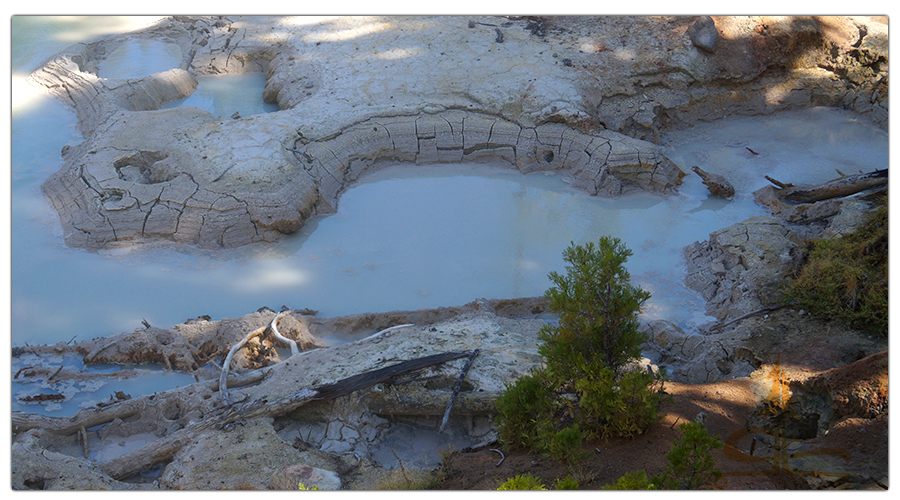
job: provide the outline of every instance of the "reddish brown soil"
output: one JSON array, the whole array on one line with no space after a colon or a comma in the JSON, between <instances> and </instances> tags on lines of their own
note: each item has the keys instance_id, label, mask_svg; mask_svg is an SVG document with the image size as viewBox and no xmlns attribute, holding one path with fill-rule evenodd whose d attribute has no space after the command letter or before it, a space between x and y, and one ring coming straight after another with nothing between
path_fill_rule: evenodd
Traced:
<instances>
[{"instance_id":1,"label":"reddish brown soil","mask_svg":"<svg viewBox=\"0 0 900 500\"><path fill-rule=\"evenodd\" d=\"M543 455L520 452L506 452L502 464L500 453L488 450L450 455L442 467L442 479L435 489L464 490L493 490L510 477L528 473L540 478L547 488L552 489L555 479L573 475L578 481L581 489L598 489L613 482L627 472L643 470L650 476L661 473L666 465L666 455L674 439L681 435L677 424L693 420L700 411L706 412L706 429L724 441L746 427L747 418L765 395L766 385L777 388L777 381L765 377L772 367L764 367L752 377L712 384L694 385L667 383L666 391L673 399L661 409L665 415L659 424L646 433L632 440L611 440L591 443L584 448L592 451L588 459L572 467ZM723 449L713 450L716 467L726 475L717 487L732 490L842 488L863 489L882 489L887 487L888 444L887 410L873 411L868 415L877 414L875 418L844 416L831 425L827 433L801 443L801 450L837 449L842 454L849 454L849 463L840 457L818 453L809 458L789 460L786 466L778 468L771 461L750 462L751 437L737 440L728 457ZM876 392L886 391L886 353L871 356L844 368L822 373L835 383L846 381L858 393L861 389ZM755 457L771 457L779 453L761 445L754 447ZM828 473L841 471L851 473L842 478Z\"/></svg>"}]
</instances>

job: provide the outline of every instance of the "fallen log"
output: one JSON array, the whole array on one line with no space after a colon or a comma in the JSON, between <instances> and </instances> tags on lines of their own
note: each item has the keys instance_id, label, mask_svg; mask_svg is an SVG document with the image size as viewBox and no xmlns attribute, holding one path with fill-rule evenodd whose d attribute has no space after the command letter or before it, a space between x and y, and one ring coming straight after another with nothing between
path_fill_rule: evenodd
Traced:
<instances>
[{"instance_id":1,"label":"fallen log","mask_svg":"<svg viewBox=\"0 0 900 500\"><path fill-rule=\"evenodd\" d=\"M445 413L453 395L451 390L440 390L420 388L405 388L395 385L388 390L380 392L372 391L367 393L365 401L368 409L374 413L380 415L429 416L439 415ZM454 415L490 415L496 412L496 402L502 394L497 392L462 392L458 393L453 401L452 411Z\"/></svg>"},{"instance_id":2,"label":"fallen log","mask_svg":"<svg viewBox=\"0 0 900 500\"><path fill-rule=\"evenodd\" d=\"M361 373L329 384L322 385L312 389L304 389L270 402L265 396L243 404L236 404L224 407L221 411L162 438L141 448L100 464L99 468L106 474L115 479L120 479L148 468L159 462L167 461L184 446L193 441L198 433L217 427L223 427L234 422L261 417L275 417L287 414L310 402L334 399L379 383L390 383L397 377L432 366L464 357L471 356L472 352L447 352L401 362L384 368Z\"/></svg>"},{"instance_id":3,"label":"fallen log","mask_svg":"<svg viewBox=\"0 0 900 500\"><path fill-rule=\"evenodd\" d=\"M180 399L184 397L182 393L191 386L188 386L137 398L117 402L113 405L102 408L89 408L81 410L71 417L55 417L12 410L12 430L14 434L37 428L49 431L61 435L71 435L77 433L81 427L90 428L111 422L116 419L126 419L139 414L145 407L163 404L172 399ZM229 377L226 382L228 388L242 387L256 383L264 379L272 368L265 368L242 375ZM218 380L210 380L202 383L209 389L214 391L219 388Z\"/></svg>"},{"instance_id":4,"label":"fallen log","mask_svg":"<svg viewBox=\"0 0 900 500\"><path fill-rule=\"evenodd\" d=\"M766 176L767 180L782 188L775 192L780 199L795 203L814 203L818 201L847 196L870 189L888 184L888 169L882 169L867 173L842 178L816 186L802 185L796 186L779 182Z\"/></svg>"}]
</instances>

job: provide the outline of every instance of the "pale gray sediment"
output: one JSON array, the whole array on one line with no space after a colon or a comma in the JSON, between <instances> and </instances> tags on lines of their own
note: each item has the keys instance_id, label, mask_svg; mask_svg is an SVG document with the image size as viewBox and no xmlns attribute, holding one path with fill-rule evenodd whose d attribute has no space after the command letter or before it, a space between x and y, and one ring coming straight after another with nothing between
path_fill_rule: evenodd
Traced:
<instances>
[{"instance_id":1,"label":"pale gray sediment","mask_svg":"<svg viewBox=\"0 0 900 500\"><path fill-rule=\"evenodd\" d=\"M853 109L885 125L886 30L870 18L797 18L791 24L766 18L717 18L721 37L713 53L695 48L686 32L694 18L546 18L539 37L528 19L484 18L506 32L502 43L464 17L344 18L308 28L282 18L179 17L167 19L148 29L70 47L31 75L30 80L74 107L86 141L63 151L64 166L41 186L59 215L67 245L94 250L157 240L210 248L232 248L256 242L272 242L298 230L310 217L334 211L341 193L365 174L391 164L488 163L527 172L558 171L591 195L613 196L636 189L660 193L674 193L684 173L667 159L656 142L664 129L735 114L756 114L815 105L837 105ZM197 84L195 76L265 71L264 99L278 104L282 111L237 119L219 118L194 108L159 109L165 103L191 94ZM104 57L128 41L150 39L178 45L183 56L178 68L140 78L121 80L97 76ZM746 31L764 25L766 30L749 37Z\"/></svg>"},{"instance_id":2,"label":"pale gray sediment","mask_svg":"<svg viewBox=\"0 0 900 500\"><path fill-rule=\"evenodd\" d=\"M699 51L688 31L696 17L567 17L534 19L491 17L342 18L309 25L278 17L174 17L139 32L110 36L66 49L29 78L75 109L85 141L62 150L64 164L41 188L59 214L66 245L94 250L160 240L214 249L275 241L299 229L310 217L335 211L341 193L367 174L392 164L488 163L526 172L560 172L576 187L596 196L617 196L632 189L672 194L684 175L656 145L665 130L732 115L752 115L820 105L845 107L884 127L887 123L887 20L861 17L712 17L720 36ZM221 359L234 343L276 315L268 309L233 319L200 318L167 328L146 327L114 338L20 349L18 353L76 353L89 362L155 362L194 373L199 382L189 387L86 410L80 419L53 419L15 412L12 480L15 488L87 489L166 488L178 489L293 488L302 477L328 488L371 488L384 473L368 456L396 422L438 423L465 359L427 369L422 381L381 385L285 415L267 416L207 429L197 422L225 412L212 360ZM283 360L271 335L258 336L236 358L232 399L258 405L395 362L443 352L480 349L451 415L471 438L489 438L494 401L508 383L542 363L536 346L547 302L538 299L481 300L457 307L324 318L298 312L284 314L277 327L306 351ZM708 299L708 312L723 322L759 308L797 263L801 239L821 234L838 234L858 224L866 204L822 202L794 215L813 226L766 216L724 228L685 249L689 284ZM665 320L646 323L649 345L677 382L712 382L749 375L785 348L810 351L811 367L832 367L885 347L852 331L830 330L798 311L779 311L768 317L753 317L714 332L690 333ZM264 71L264 99L281 107L279 112L234 119L217 117L196 108L161 109L163 104L192 94L201 75ZM154 39L179 45L183 57L178 67L141 78L117 80L98 76L98 65L116 48L134 39ZM89 439L106 442L151 432L149 444L114 460L86 461L71 454ZM321 338L339 332L367 335L401 324L415 325L320 350ZM162 463L165 469L156 481L137 487L121 481L132 473ZM72 372L34 369L22 377L75 377ZM837 337L846 349L814 349ZM72 422L105 426L82 430Z\"/></svg>"}]
</instances>

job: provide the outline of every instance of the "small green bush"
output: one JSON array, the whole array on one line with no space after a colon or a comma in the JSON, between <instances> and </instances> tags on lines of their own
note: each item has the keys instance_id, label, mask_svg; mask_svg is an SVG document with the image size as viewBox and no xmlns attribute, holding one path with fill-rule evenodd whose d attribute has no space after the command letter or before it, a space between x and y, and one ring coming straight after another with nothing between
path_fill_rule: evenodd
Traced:
<instances>
[{"instance_id":1,"label":"small green bush","mask_svg":"<svg viewBox=\"0 0 900 500\"><path fill-rule=\"evenodd\" d=\"M698 422L690 422L678 426L683 434L681 438L674 441L671 450L666 454L668 465L660 477L654 477L652 483L659 485L660 489L682 490L707 488L711 486L722 477L722 473L716 467L710 450L720 448L724 445L718 437L709 436L704 426Z\"/></svg>"},{"instance_id":2,"label":"small green bush","mask_svg":"<svg viewBox=\"0 0 900 500\"><path fill-rule=\"evenodd\" d=\"M549 391L544 373L539 370L519 378L515 383L508 385L496 404L497 411L496 426L501 441L513 447L518 447L543 450L542 442L545 436L551 435L554 431L553 416L558 409L549 396Z\"/></svg>"},{"instance_id":3,"label":"small green bush","mask_svg":"<svg viewBox=\"0 0 900 500\"><path fill-rule=\"evenodd\" d=\"M578 482L574 477L568 476L562 479L556 478L554 488L556 490L576 490L579 486Z\"/></svg>"},{"instance_id":4,"label":"small green bush","mask_svg":"<svg viewBox=\"0 0 900 500\"><path fill-rule=\"evenodd\" d=\"M546 489L540 480L530 474L526 474L524 475L518 475L509 479L500 485L496 490L546 490Z\"/></svg>"},{"instance_id":5,"label":"small green bush","mask_svg":"<svg viewBox=\"0 0 900 500\"><path fill-rule=\"evenodd\" d=\"M648 478L645 471L642 470L638 471L627 473L621 477L613 484L602 487L603 490L653 490L658 489L654 483Z\"/></svg>"},{"instance_id":6,"label":"small green bush","mask_svg":"<svg viewBox=\"0 0 900 500\"><path fill-rule=\"evenodd\" d=\"M661 417L659 408L665 398L663 382L661 375L638 371L627 372L616 378L610 368L601 367L574 383L580 397L579 404L584 413L584 420L595 422L594 428L597 437L607 438L614 437L630 438L640 434L659 421Z\"/></svg>"},{"instance_id":7,"label":"small green bush","mask_svg":"<svg viewBox=\"0 0 900 500\"><path fill-rule=\"evenodd\" d=\"M584 433L579 428L577 423L571 427L565 428L554 433L547 444L547 448L550 456L557 460L565 462L571 466L586 459L589 454L589 452L581 448L584 437Z\"/></svg>"},{"instance_id":8,"label":"small green bush","mask_svg":"<svg viewBox=\"0 0 900 500\"><path fill-rule=\"evenodd\" d=\"M818 317L845 321L855 328L878 332L887 336L888 318L888 272L887 268L888 248L888 207L885 201L858 230L841 237L829 240L814 240L807 249L804 264L786 289L784 296L785 301L795 301L801 307Z\"/></svg>"}]
</instances>

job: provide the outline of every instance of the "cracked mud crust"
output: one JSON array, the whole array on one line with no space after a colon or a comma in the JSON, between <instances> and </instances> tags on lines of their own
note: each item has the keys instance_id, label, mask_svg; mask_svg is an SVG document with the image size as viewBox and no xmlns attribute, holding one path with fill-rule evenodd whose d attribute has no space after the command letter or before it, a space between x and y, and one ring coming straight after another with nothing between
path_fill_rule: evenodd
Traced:
<instances>
[{"instance_id":1,"label":"cracked mud crust","mask_svg":"<svg viewBox=\"0 0 900 500\"><path fill-rule=\"evenodd\" d=\"M362 176L390 164L464 162L498 164L524 172L560 171L577 187L593 195L614 196L635 188L664 194L676 191L684 173L664 156L656 143L667 129L730 115L762 114L810 106L841 106L886 127L887 35L885 19L857 17L713 17L720 37L714 53L695 48L687 31L697 17L662 16L560 17L420 16L308 18L178 16L136 32L109 36L65 50L28 78L75 109L85 141L63 151L64 166L41 186L60 216L66 244L92 250L161 240L208 248L231 248L257 242L272 242L298 230L311 216L334 212L340 194ZM263 99L278 104L281 111L237 119L216 117L194 108L159 109L165 103L192 94L199 76L260 71L266 75ZM104 57L127 42L149 39L179 47L183 56L179 67L141 78L118 80L97 76Z\"/></svg>"},{"instance_id":2,"label":"cracked mud crust","mask_svg":"<svg viewBox=\"0 0 900 500\"><path fill-rule=\"evenodd\" d=\"M887 127L887 19L862 17L713 17L720 37L714 53L694 47L688 32L697 17L508 17L486 16L307 18L177 16L137 32L110 36L66 49L29 78L75 109L85 141L62 149L64 164L41 188L59 214L66 244L91 250L159 241L219 249L275 240L299 229L309 217L334 211L342 192L363 176L393 163L469 162L499 164L525 172L560 171L579 189L606 197L637 188L663 194L676 192L683 173L663 155L657 143L666 130L726 116L760 114L819 105L844 107ZM396 414L415 422L439 417L464 360L428 370L427 379L316 403L305 411L205 428L197 423L225 409L209 360L218 359L243 335L266 324L276 313L265 309L234 319L199 318L168 328L151 328L74 345L34 346L13 353L75 353L89 362L156 362L195 374L196 385L134 399L122 397L86 412L104 414L105 421L55 419L15 411L12 480L17 489L103 489L294 488L299 474L326 478L330 488L369 489L381 486L388 472L367 456ZM550 487L554 479L573 475L584 489L597 489L634 470L660 473L679 424L705 412L707 430L725 440L747 427L772 421L760 409L774 385L789 391L811 437L789 451L844 450L850 459L840 463L817 455L791 465L817 474L771 474L771 462L753 464L733 457L781 452L760 431L758 449L744 438L730 458L720 449L713 458L728 478L727 489L887 488L887 342L787 308L690 335L663 319L646 325L652 346L674 375L662 424L633 440L589 443L590 458L573 469L540 455L509 451L502 465L492 450L448 455L437 477L436 489L494 489L507 478L529 471ZM366 334L409 322L417 326L282 360L272 335L259 335L236 360L233 399L258 405L368 369L445 350L483 349L467 378L457 409L473 435L487 436L493 400L506 384L541 363L536 344L547 302L540 299L480 300L464 306L319 319L306 312L286 315L280 331L312 349L322 334L341 331ZM794 265L799 240L830 229L763 217L714 232L709 241L686 247L690 281L709 301L709 312L725 323L759 307ZM162 104L191 94L200 75L264 72L264 98L281 111L237 119L216 117L196 108L161 109ZM140 78L117 81L97 76L104 56L136 38L176 44L184 55L178 68ZM143 436L168 445L164 459L135 451L113 460L89 461L77 458L88 444ZM31 367L16 377L76 379L84 373ZM156 481L131 484L130 472L165 464ZM821 205L822 218L838 219L839 207Z\"/></svg>"}]
</instances>

